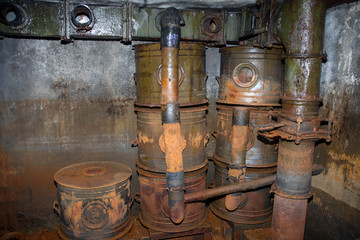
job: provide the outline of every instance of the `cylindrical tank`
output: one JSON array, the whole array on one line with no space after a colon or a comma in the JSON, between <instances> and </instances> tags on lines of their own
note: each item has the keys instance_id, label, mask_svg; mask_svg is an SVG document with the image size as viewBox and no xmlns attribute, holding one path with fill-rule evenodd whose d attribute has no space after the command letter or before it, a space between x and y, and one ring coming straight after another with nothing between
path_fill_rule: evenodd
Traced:
<instances>
[{"instance_id":1,"label":"cylindrical tank","mask_svg":"<svg viewBox=\"0 0 360 240\"><path fill-rule=\"evenodd\" d=\"M225 207L225 196L214 201L210 204L210 208L213 213L221 218L231 222L249 225L253 225L265 223L271 221L272 211L272 202L270 192L270 186L268 187L260 188L255 191L251 191L244 193L245 199L244 203L239 205L239 207L233 211L228 211ZM215 187L230 184L228 165L214 159L215 167ZM250 181L256 179L265 177L276 173L276 167L272 167L268 168L246 168L245 181ZM256 228L255 226L250 228Z\"/></svg>"},{"instance_id":2,"label":"cylindrical tank","mask_svg":"<svg viewBox=\"0 0 360 240\"><path fill-rule=\"evenodd\" d=\"M268 167L275 166L277 162L277 153L278 141L276 140L270 141L261 136L257 135L257 133L259 126L269 123L269 111L264 109L256 108L252 108L250 111L250 115L249 126L254 128L252 132L249 132L249 137L248 135L249 142L253 142L253 146L249 145L246 155L246 167ZM230 153L231 149L230 140L230 136L232 129L232 124L233 108L227 105L217 104L217 128L215 136L216 136L216 150L214 156L220 161L230 164Z\"/></svg>"},{"instance_id":3,"label":"cylindrical tank","mask_svg":"<svg viewBox=\"0 0 360 240\"><path fill-rule=\"evenodd\" d=\"M219 103L236 104L251 106L280 106L279 102L282 92L282 88L284 72L284 67L282 61L282 54L283 50L278 48L268 49L262 49L250 46L240 46L236 47L225 47L220 49L221 57L221 76L219 80Z\"/></svg>"},{"instance_id":4,"label":"cylindrical tank","mask_svg":"<svg viewBox=\"0 0 360 240\"><path fill-rule=\"evenodd\" d=\"M199 105L207 102L206 95L206 84L205 61L205 45L200 43L180 43L179 60L179 102L180 106ZM135 104L139 106L160 106L161 100L161 55L160 44L156 43L152 44L142 44L134 46L135 50L136 70L135 78L137 87L137 100Z\"/></svg>"},{"instance_id":5,"label":"cylindrical tank","mask_svg":"<svg viewBox=\"0 0 360 240\"><path fill-rule=\"evenodd\" d=\"M170 219L168 215L168 203L167 198L168 192L166 182L166 173L159 173L148 171L138 167L137 170L139 175L140 195L140 210L139 219L143 225L151 229L164 232L181 232L193 229L201 225L205 221L207 216L206 205L204 202L198 202L186 204L185 209L185 216L183 221L179 224L174 224ZM205 190L206 184L205 185L207 166L206 164L205 166L199 169L185 173L185 192L190 193Z\"/></svg>"},{"instance_id":6,"label":"cylindrical tank","mask_svg":"<svg viewBox=\"0 0 360 240\"><path fill-rule=\"evenodd\" d=\"M60 218L60 225L58 233L61 239L113 239L118 238L127 233L132 228L131 220L129 216L129 212L131 200L130 193L130 179L132 172L130 168L119 163L102 161L104 162L88 162L71 165L61 169L55 174L54 178L57 189L57 202L54 203L54 209L58 214Z\"/></svg>"},{"instance_id":7,"label":"cylindrical tank","mask_svg":"<svg viewBox=\"0 0 360 240\"><path fill-rule=\"evenodd\" d=\"M136 108L138 128L138 158L137 163L141 168L155 172L166 172L165 154L161 149L159 145L159 139L163 132L163 128L161 122L161 110L158 108ZM180 111L181 131L184 135L186 142L186 147L183 152L183 163L185 172L203 167L206 163L205 146L207 143L209 135L206 132L206 120L207 106L199 106L201 107L181 108Z\"/></svg>"}]
</instances>

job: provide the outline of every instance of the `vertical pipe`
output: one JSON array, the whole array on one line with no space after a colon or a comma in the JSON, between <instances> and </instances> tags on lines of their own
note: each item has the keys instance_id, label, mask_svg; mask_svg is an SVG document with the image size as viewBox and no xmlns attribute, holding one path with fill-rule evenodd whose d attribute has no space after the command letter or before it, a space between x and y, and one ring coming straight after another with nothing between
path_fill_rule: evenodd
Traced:
<instances>
[{"instance_id":1,"label":"vertical pipe","mask_svg":"<svg viewBox=\"0 0 360 240\"><path fill-rule=\"evenodd\" d=\"M233 124L232 131L230 136L231 150L231 164L227 167L229 167L229 180L235 183L241 182L245 180L246 164L245 166L246 155L247 137L249 129L248 128L249 123L250 111L248 107L233 107ZM225 199L225 205L226 209L230 211L234 211L241 203L247 201L244 197L245 195L239 192L227 195Z\"/></svg>"},{"instance_id":2,"label":"vertical pipe","mask_svg":"<svg viewBox=\"0 0 360 240\"><path fill-rule=\"evenodd\" d=\"M277 175L274 191L275 195L271 235L271 239L290 240L300 240L304 238L305 223L308 197L310 196L311 178L315 140L301 141L301 133L315 128L318 123L317 119L320 100L319 94L322 57L323 36L325 16L325 0L286 0L283 5L278 20L278 34L286 50L285 67L284 92L281 117L279 121L285 124L284 129L298 129L300 136L296 142L285 140L281 140L279 148L279 155Z\"/></svg>"},{"instance_id":3,"label":"vertical pipe","mask_svg":"<svg viewBox=\"0 0 360 240\"><path fill-rule=\"evenodd\" d=\"M161 39L162 69L161 77L162 79L162 87L161 102L162 112L163 134L163 138L159 140L159 144L163 146L167 168L167 173L166 171L168 194L169 216L174 223L178 224L182 222L184 218L184 170L183 165L182 152L186 146L186 142L180 130L180 112L178 99L179 91L179 74L178 70L180 39L180 22L182 21L180 12L174 8L167 8L164 12L161 18Z\"/></svg>"}]
</instances>

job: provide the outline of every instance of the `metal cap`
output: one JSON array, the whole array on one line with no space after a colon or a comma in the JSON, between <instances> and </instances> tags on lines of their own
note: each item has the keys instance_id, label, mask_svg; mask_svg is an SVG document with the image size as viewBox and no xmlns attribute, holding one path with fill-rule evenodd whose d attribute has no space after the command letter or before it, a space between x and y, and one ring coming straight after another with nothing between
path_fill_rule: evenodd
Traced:
<instances>
[{"instance_id":1,"label":"metal cap","mask_svg":"<svg viewBox=\"0 0 360 240\"><path fill-rule=\"evenodd\" d=\"M119 183L123 182L130 178L132 174L132 170L125 165L116 162L98 161L92 162L87 162L71 165L63 168L56 172L54 176L54 179L57 184L67 187L81 189L97 188L110 186Z\"/></svg>"}]
</instances>

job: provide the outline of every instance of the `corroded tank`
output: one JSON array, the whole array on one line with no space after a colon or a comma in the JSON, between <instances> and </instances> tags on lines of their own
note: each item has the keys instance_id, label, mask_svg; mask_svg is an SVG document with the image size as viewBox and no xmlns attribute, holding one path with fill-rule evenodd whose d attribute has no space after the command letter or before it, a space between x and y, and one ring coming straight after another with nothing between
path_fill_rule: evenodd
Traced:
<instances>
[{"instance_id":1,"label":"corroded tank","mask_svg":"<svg viewBox=\"0 0 360 240\"><path fill-rule=\"evenodd\" d=\"M207 76L205 72L205 45L200 43L180 43L179 60L179 99L178 99L180 106L199 105L207 102L206 95L206 80ZM139 106L160 106L161 100L161 55L160 44L156 43L152 44L142 44L134 46L135 50L136 70L135 78L137 89L137 100L135 104Z\"/></svg>"},{"instance_id":2,"label":"corroded tank","mask_svg":"<svg viewBox=\"0 0 360 240\"><path fill-rule=\"evenodd\" d=\"M218 103L234 104L238 104L250 106L280 106L279 101L282 94L282 88L284 73L284 65L282 62L282 54L283 50L278 48L268 49L262 49L250 46L240 46L236 47L225 47L220 49L221 57L221 76L219 79L219 96Z\"/></svg>"},{"instance_id":3,"label":"corroded tank","mask_svg":"<svg viewBox=\"0 0 360 240\"><path fill-rule=\"evenodd\" d=\"M130 168L119 163L111 162L86 162L68 166L56 172L54 178L57 189L57 202L54 203L54 209L58 214L61 222L58 230L58 234L61 239L113 239L118 238L127 233L131 228L132 224L129 213L131 203L130 190L130 179L132 172Z\"/></svg>"},{"instance_id":4,"label":"corroded tank","mask_svg":"<svg viewBox=\"0 0 360 240\"><path fill-rule=\"evenodd\" d=\"M250 143L247 150L246 157L246 167L271 167L276 165L277 161L277 156L278 140L270 141L256 134L260 125L269 124L269 110L258 108L251 108L250 113L249 126L253 128L253 130L249 132L248 138ZM230 136L232 129L232 122L233 108L230 106L217 104L217 129L215 134L216 138L216 148L214 157L220 161L230 164L230 155L231 149L230 140Z\"/></svg>"},{"instance_id":5,"label":"corroded tank","mask_svg":"<svg viewBox=\"0 0 360 240\"><path fill-rule=\"evenodd\" d=\"M233 211L228 211L225 207L225 197L217 199L210 204L211 211L216 215L221 218L234 223L245 224L244 229L249 228L255 228L261 224L268 223L271 219L273 207L270 192L270 186L268 187L261 188L254 191L249 191L244 194L244 201ZM215 167L215 187L226 185L230 184L228 165L214 159ZM276 173L276 167L270 167L266 168L246 168L245 181L250 181L256 179L265 177Z\"/></svg>"},{"instance_id":6,"label":"corroded tank","mask_svg":"<svg viewBox=\"0 0 360 240\"><path fill-rule=\"evenodd\" d=\"M166 173L158 173L145 170L138 166L137 170L139 175L140 195L140 210L139 219L143 225L151 229L164 232L181 232L197 228L206 221L207 213L206 204L203 202L198 202L186 204L185 209L185 216L183 221L179 224L174 224L170 219L168 213L168 204L167 197L168 193L166 181ZM205 190L206 186L205 182L206 178L207 164L205 166L193 171L189 171L185 173L185 192L188 193L197 192Z\"/></svg>"},{"instance_id":7,"label":"corroded tank","mask_svg":"<svg viewBox=\"0 0 360 240\"><path fill-rule=\"evenodd\" d=\"M158 108L136 108L138 128L138 137L137 141L138 147L138 156L137 165L144 169L156 172L166 172L165 154L161 149L159 145L159 139L163 133L163 129L161 121L161 110ZM210 136L206 133L206 122L207 106L201 106L199 107L188 107L180 109L181 129L186 141L186 147L183 152L183 160L185 172L201 168L206 164L206 160L205 147Z\"/></svg>"}]
</instances>

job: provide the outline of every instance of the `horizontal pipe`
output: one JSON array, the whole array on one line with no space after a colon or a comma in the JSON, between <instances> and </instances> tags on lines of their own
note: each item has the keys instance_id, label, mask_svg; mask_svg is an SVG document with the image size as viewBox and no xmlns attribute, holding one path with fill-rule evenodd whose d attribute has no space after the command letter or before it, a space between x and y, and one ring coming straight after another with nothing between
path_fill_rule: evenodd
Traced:
<instances>
[{"instance_id":1,"label":"horizontal pipe","mask_svg":"<svg viewBox=\"0 0 360 240\"><path fill-rule=\"evenodd\" d=\"M229 194L237 192L243 192L256 189L262 187L270 185L275 182L276 178L276 175L273 175L262 178L246 182L231 184L214 188L213 189L209 189L199 192L192 193L186 194L184 195L184 199L185 203L195 202L207 200L207 199L215 197Z\"/></svg>"}]
</instances>

